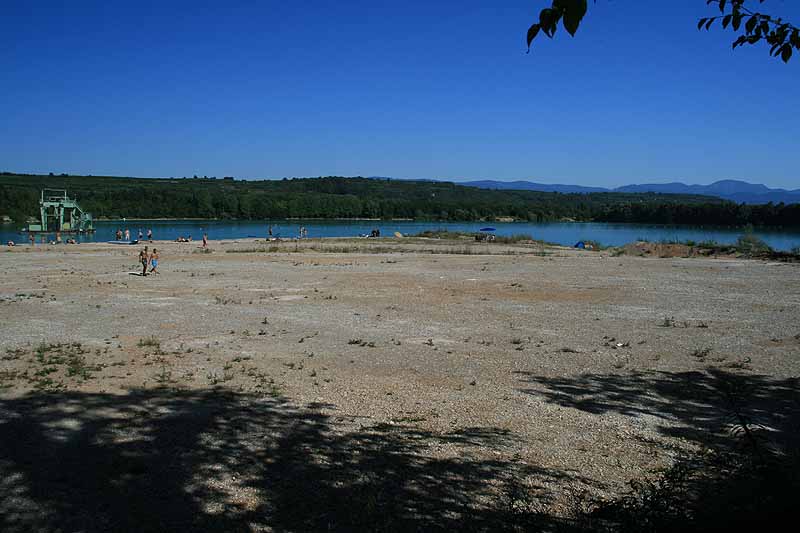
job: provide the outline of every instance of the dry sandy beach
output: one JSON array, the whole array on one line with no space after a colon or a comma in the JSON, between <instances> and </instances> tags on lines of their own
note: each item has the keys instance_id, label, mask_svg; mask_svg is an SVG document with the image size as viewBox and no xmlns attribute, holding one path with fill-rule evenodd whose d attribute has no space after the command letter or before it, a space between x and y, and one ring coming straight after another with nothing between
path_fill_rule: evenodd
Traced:
<instances>
[{"instance_id":1,"label":"dry sandy beach","mask_svg":"<svg viewBox=\"0 0 800 533\"><path fill-rule=\"evenodd\" d=\"M580 510L623 493L630 479L646 479L681 456L730 441L731 413L744 408L770 436L770 446L792 448L797 440L800 363L800 265L736 259L696 258L645 258L540 246L382 239L309 241L302 243L212 242L207 254L197 244L155 243L161 255L159 276L135 276L138 247L95 244L11 248L0 253L0 529L6 531L197 530L256 531L353 530L497 529L517 514L535 515L542 529L560 527Z\"/></svg>"}]
</instances>

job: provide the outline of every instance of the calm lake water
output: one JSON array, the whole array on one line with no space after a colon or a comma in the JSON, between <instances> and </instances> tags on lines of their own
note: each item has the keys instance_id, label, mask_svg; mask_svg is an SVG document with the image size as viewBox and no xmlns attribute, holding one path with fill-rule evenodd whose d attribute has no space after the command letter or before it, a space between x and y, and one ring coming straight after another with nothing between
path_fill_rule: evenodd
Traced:
<instances>
[{"instance_id":1,"label":"calm lake water","mask_svg":"<svg viewBox=\"0 0 800 533\"><path fill-rule=\"evenodd\" d=\"M732 243L744 232L743 228L701 227L636 224L586 223L497 223L473 222L365 221L280 220L272 221L141 221L129 220L125 222L96 222L96 234L77 237L81 242L98 242L113 240L117 228L129 228L135 240L140 228L146 234L148 228L152 228L155 240L173 240L180 236L190 236L199 241L206 230L210 239L263 238L267 236L267 225L272 224L274 237L297 238L300 226L307 228L308 237L349 237L367 234L374 228L380 229L382 236L391 236L396 230L407 236L427 230L444 229L452 231L474 232L487 226L495 228L498 235L527 234L544 241L570 246L581 240L593 240L611 246L621 245L641 239L653 241L672 240L715 241L721 243ZM787 251L800 245L800 227L787 230L771 229L757 229L754 233L775 249ZM4 225L0 227L0 242L14 241L18 243L27 243L27 236L14 230L14 226Z\"/></svg>"}]
</instances>

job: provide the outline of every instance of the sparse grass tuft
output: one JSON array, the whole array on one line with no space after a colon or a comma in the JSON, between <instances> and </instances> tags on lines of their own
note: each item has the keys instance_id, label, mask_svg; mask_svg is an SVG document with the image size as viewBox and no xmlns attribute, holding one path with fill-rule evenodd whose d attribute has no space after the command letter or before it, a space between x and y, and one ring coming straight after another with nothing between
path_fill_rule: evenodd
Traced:
<instances>
[{"instance_id":1,"label":"sparse grass tuft","mask_svg":"<svg viewBox=\"0 0 800 533\"><path fill-rule=\"evenodd\" d=\"M700 360L700 361L704 361L706 357L708 357L709 356L711 352L711 348L705 347L706 348L696 349L691 353L691 356Z\"/></svg>"},{"instance_id":2,"label":"sparse grass tuft","mask_svg":"<svg viewBox=\"0 0 800 533\"><path fill-rule=\"evenodd\" d=\"M156 337L150 336L152 337L143 338L138 341L137 346L140 347L154 347L160 350L161 346L160 342Z\"/></svg>"},{"instance_id":3,"label":"sparse grass tuft","mask_svg":"<svg viewBox=\"0 0 800 533\"><path fill-rule=\"evenodd\" d=\"M676 323L676 322L674 317L667 317L665 316L662 323L659 324L659 326L668 328L671 327L675 327Z\"/></svg>"},{"instance_id":4,"label":"sparse grass tuft","mask_svg":"<svg viewBox=\"0 0 800 533\"><path fill-rule=\"evenodd\" d=\"M156 382L162 385L166 385L172 382L172 374L171 370L167 369L166 365L162 364L160 372L156 374L155 378Z\"/></svg>"},{"instance_id":5,"label":"sparse grass tuft","mask_svg":"<svg viewBox=\"0 0 800 533\"><path fill-rule=\"evenodd\" d=\"M349 345L356 345L364 347L374 347L376 346L374 342L370 341L366 341L362 339L358 338L359 339L350 339L348 342Z\"/></svg>"}]
</instances>

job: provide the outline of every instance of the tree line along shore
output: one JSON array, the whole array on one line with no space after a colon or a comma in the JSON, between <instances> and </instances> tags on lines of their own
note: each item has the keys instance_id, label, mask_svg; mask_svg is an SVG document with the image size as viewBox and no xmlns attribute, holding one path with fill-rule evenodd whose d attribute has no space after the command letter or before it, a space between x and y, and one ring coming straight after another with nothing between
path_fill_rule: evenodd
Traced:
<instances>
[{"instance_id":1,"label":"tree line along shore","mask_svg":"<svg viewBox=\"0 0 800 533\"><path fill-rule=\"evenodd\" d=\"M37 214L40 191L45 188L65 189L98 219L138 218L143 219L277 219L300 218L335 219L399 219L458 221L506 219L535 222L567 220L578 221L737 226L747 226L800 227L800 204L774 204L754 205L738 204L711 196L648 193L560 193L529 191L479 189L449 182L337 177L299 178L276 180L244 180L203 178L149 178L98 176L16 174L0 172L0 214L20 223Z\"/></svg>"}]
</instances>

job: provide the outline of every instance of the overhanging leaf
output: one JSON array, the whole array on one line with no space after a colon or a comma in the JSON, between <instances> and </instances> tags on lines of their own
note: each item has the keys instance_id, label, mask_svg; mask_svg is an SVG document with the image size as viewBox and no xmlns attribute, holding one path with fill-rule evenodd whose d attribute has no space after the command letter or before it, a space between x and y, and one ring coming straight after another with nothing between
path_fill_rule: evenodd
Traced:
<instances>
[{"instance_id":1,"label":"overhanging leaf","mask_svg":"<svg viewBox=\"0 0 800 533\"><path fill-rule=\"evenodd\" d=\"M564 7L563 23L566 30L573 36L577 30L581 22L587 11L587 0L562 0Z\"/></svg>"},{"instance_id":2,"label":"overhanging leaf","mask_svg":"<svg viewBox=\"0 0 800 533\"><path fill-rule=\"evenodd\" d=\"M783 46L781 54L781 58L784 62L788 62L789 61L793 53L792 46L788 43Z\"/></svg>"},{"instance_id":3,"label":"overhanging leaf","mask_svg":"<svg viewBox=\"0 0 800 533\"><path fill-rule=\"evenodd\" d=\"M727 27L730 23L733 15L729 14L725 16L724 15L722 22L722 24L723 28L727 28Z\"/></svg>"},{"instance_id":4,"label":"overhanging leaf","mask_svg":"<svg viewBox=\"0 0 800 533\"><path fill-rule=\"evenodd\" d=\"M737 12L733 14L732 27L737 32L740 26L740 25L743 18L743 15L739 12Z\"/></svg>"},{"instance_id":5,"label":"overhanging leaf","mask_svg":"<svg viewBox=\"0 0 800 533\"><path fill-rule=\"evenodd\" d=\"M530 49L531 44L533 40L538 34L541 28L540 24L533 24L529 29L527 35L527 40L528 48Z\"/></svg>"},{"instance_id":6,"label":"overhanging leaf","mask_svg":"<svg viewBox=\"0 0 800 533\"><path fill-rule=\"evenodd\" d=\"M758 18L756 15L752 15L748 20L745 25L745 29L748 34L752 33L758 22Z\"/></svg>"}]
</instances>

